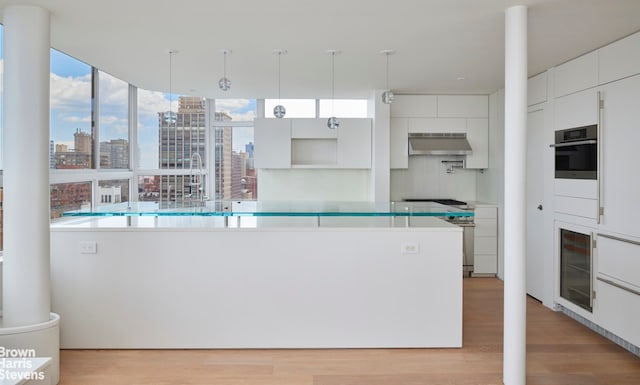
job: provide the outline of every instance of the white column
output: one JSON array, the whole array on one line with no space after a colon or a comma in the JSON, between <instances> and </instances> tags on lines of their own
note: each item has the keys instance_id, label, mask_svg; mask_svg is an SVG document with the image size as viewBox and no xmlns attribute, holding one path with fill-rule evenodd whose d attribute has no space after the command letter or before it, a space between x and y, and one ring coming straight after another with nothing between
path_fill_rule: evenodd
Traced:
<instances>
[{"instance_id":1,"label":"white column","mask_svg":"<svg viewBox=\"0 0 640 385\"><path fill-rule=\"evenodd\" d=\"M50 18L48 10L32 6L17 5L4 8L4 118L4 219L3 326L8 327L31 325L50 321L50 274L49 257L50 253L49 228L49 122Z\"/></svg>"},{"instance_id":2,"label":"white column","mask_svg":"<svg viewBox=\"0 0 640 385\"><path fill-rule=\"evenodd\" d=\"M525 204L527 93L527 8L523 6L513 6L506 10L505 39L505 155L504 252L504 337L503 380L505 385L524 385L526 381L526 264L525 256L526 250L526 217Z\"/></svg>"}]
</instances>

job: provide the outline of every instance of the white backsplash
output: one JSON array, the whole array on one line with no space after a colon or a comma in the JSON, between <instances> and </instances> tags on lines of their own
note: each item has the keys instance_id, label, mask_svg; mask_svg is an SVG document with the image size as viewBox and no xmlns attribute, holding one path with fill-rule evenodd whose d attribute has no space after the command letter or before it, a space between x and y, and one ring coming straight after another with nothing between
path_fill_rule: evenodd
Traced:
<instances>
[{"instance_id":1,"label":"white backsplash","mask_svg":"<svg viewBox=\"0 0 640 385\"><path fill-rule=\"evenodd\" d=\"M447 173L448 165L441 161L457 159L456 157L444 156L409 156L409 169L398 169L391 170L391 200L402 200L403 198L414 197L451 198L466 201L476 201L476 182L477 170L454 168L452 173Z\"/></svg>"},{"instance_id":2,"label":"white backsplash","mask_svg":"<svg viewBox=\"0 0 640 385\"><path fill-rule=\"evenodd\" d=\"M361 169L260 169L258 177L258 198L265 201L278 200L301 201L367 201L371 199L370 190L370 170Z\"/></svg>"}]
</instances>

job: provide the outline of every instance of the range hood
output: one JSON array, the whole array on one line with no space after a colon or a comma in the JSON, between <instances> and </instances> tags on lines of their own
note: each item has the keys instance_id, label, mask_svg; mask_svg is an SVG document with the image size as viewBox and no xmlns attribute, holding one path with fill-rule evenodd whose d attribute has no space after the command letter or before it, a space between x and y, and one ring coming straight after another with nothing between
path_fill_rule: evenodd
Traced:
<instances>
[{"instance_id":1,"label":"range hood","mask_svg":"<svg viewBox=\"0 0 640 385\"><path fill-rule=\"evenodd\" d=\"M410 133L408 138L409 142L409 155L466 155L472 153L472 149L466 137L466 133Z\"/></svg>"}]
</instances>

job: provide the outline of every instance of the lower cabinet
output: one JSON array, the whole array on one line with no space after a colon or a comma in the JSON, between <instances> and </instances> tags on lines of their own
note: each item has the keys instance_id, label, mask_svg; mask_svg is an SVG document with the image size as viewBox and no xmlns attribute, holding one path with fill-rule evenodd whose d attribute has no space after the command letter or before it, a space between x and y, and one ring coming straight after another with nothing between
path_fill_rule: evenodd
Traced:
<instances>
[{"instance_id":1,"label":"lower cabinet","mask_svg":"<svg viewBox=\"0 0 640 385\"><path fill-rule=\"evenodd\" d=\"M598 324L615 335L635 345L640 347L640 329L637 324L640 319L640 242L606 234L599 233L596 239L597 265L597 273L595 278L596 296L596 304L594 312Z\"/></svg>"},{"instance_id":2,"label":"lower cabinet","mask_svg":"<svg viewBox=\"0 0 640 385\"><path fill-rule=\"evenodd\" d=\"M474 211L475 228L474 233L474 267L473 276L494 276L497 272L497 256L498 252L497 237L497 207L476 207Z\"/></svg>"}]
</instances>

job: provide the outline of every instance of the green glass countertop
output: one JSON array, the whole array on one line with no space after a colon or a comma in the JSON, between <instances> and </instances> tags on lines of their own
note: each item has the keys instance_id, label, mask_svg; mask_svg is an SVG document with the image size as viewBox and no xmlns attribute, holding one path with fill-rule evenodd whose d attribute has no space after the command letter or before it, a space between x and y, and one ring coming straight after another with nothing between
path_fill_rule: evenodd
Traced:
<instances>
[{"instance_id":1,"label":"green glass countertop","mask_svg":"<svg viewBox=\"0 0 640 385\"><path fill-rule=\"evenodd\" d=\"M84 209L69 211L62 214L66 217L148 216L210 216L233 217L249 216L258 217L372 217L376 216L391 217L474 217L474 210L467 210L431 202L394 202L386 203L364 202L296 202L274 201L198 201L181 203L171 202L166 203L150 202L128 202L111 205L101 205L93 209Z\"/></svg>"}]
</instances>

